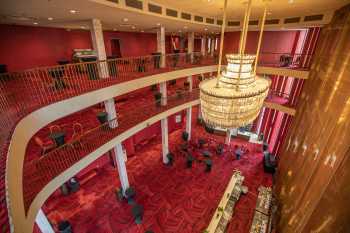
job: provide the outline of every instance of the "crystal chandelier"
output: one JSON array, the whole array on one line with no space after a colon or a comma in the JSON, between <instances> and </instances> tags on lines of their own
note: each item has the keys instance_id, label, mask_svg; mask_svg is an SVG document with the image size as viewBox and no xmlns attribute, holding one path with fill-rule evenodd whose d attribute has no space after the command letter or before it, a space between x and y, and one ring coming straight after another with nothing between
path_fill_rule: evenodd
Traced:
<instances>
[{"instance_id":1,"label":"crystal chandelier","mask_svg":"<svg viewBox=\"0 0 350 233\"><path fill-rule=\"evenodd\" d=\"M246 11L244 21L240 42L239 54L230 54L226 56L228 64L226 70L221 73L221 63L223 43L226 16L227 0L225 0L223 23L221 34L220 49L218 72L218 77L214 79L205 80L200 83L200 101L203 120L208 126L213 128L218 127L225 129L241 127L253 122L258 115L269 90L270 80L260 77L256 75L257 59L260 48L262 35L266 14L266 6L264 11L258 45L257 55L248 55L244 54L246 37L247 37L248 25L251 8L251 0L249 0ZM254 60L256 65L253 66Z\"/></svg>"}]
</instances>

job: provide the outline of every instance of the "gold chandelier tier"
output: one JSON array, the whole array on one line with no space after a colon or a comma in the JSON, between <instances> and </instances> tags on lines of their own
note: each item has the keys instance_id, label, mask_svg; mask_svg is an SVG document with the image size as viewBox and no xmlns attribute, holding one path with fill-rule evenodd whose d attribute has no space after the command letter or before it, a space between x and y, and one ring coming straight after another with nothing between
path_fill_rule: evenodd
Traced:
<instances>
[{"instance_id":1,"label":"gold chandelier tier","mask_svg":"<svg viewBox=\"0 0 350 233\"><path fill-rule=\"evenodd\" d=\"M226 129L241 127L253 122L258 115L264 101L267 96L270 84L270 80L256 76L254 72L252 72L252 65L255 59L255 56L249 55L240 55L232 54L227 56L228 64L226 70L221 73L219 80L213 79L205 80L200 83L200 101L203 120L208 125L212 127L218 127Z\"/></svg>"}]
</instances>

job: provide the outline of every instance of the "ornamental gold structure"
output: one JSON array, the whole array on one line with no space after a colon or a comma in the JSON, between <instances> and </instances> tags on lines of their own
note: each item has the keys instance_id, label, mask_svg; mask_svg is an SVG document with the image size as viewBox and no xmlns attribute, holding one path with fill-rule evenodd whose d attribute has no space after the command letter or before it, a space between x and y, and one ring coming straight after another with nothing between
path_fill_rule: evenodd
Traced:
<instances>
[{"instance_id":1,"label":"ornamental gold structure","mask_svg":"<svg viewBox=\"0 0 350 233\"><path fill-rule=\"evenodd\" d=\"M221 35L219 62L218 70L216 79L203 80L200 84L200 100L202 115L203 119L207 126L215 128L219 127L224 129L228 129L241 127L253 122L259 114L264 101L268 94L271 81L268 79L260 77L256 75L257 60L259 52L266 13L266 6L263 14L257 52L257 55L248 55L244 54L246 40L248 28L249 17L251 9L251 0L248 3L245 15L243 29L241 35L239 54L230 54L226 56L228 64L225 70L221 72L221 63L224 32L226 21L226 16L227 0L225 0L224 17Z\"/></svg>"}]
</instances>

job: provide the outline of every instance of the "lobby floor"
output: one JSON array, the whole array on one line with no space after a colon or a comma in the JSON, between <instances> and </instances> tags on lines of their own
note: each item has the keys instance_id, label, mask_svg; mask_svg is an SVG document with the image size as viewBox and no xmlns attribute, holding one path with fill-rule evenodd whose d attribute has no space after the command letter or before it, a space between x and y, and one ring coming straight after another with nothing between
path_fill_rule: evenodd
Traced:
<instances>
[{"instance_id":1,"label":"lobby floor","mask_svg":"<svg viewBox=\"0 0 350 233\"><path fill-rule=\"evenodd\" d=\"M131 207L125 202L121 202L116 199L115 189L120 186L117 170L108 164L99 170L96 176L83 185L78 192L66 196L50 197L43 208L50 221L56 226L58 221L65 219L70 221L73 227L74 233L142 233L146 230L151 230L156 233L175 232L188 233L202 232L207 227L229 181L235 169L240 170L245 178L244 185L248 186L250 192L246 195L241 197L236 206L234 215L228 227L228 232L243 233L249 232L255 206L257 190L260 185L272 186L272 176L263 172L262 153L255 152L257 146L238 139L232 140L231 145L244 144L250 152L237 161L229 151L220 157L214 153L215 145L224 141L224 137L220 136L207 134L202 127L193 123L193 139L202 138L210 138L213 142L209 150L213 152L213 167L210 173L204 173L205 166L203 162L195 162L192 169L185 168L185 158L179 153L175 153L175 161L172 167L163 165L161 158L161 140L159 136L137 152L135 156L128 159L127 168L130 185L136 189L136 202L144 206L144 217L141 225L135 224L131 212ZM177 130L169 135L170 151L176 151L176 147L182 143L181 134L182 130ZM200 151L194 151L194 157L201 158Z\"/></svg>"}]
</instances>

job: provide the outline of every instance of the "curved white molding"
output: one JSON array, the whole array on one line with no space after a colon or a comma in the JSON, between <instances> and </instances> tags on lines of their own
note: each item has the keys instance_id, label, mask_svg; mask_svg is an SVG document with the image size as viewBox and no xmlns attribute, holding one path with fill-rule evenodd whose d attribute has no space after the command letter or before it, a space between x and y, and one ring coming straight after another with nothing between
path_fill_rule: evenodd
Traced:
<instances>
[{"instance_id":1,"label":"curved white molding","mask_svg":"<svg viewBox=\"0 0 350 233\"><path fill-rule=\"evenodd\" d=\"M27 144L34 134L40 129L51 122L80 110L114 97L145 87L167 81L184 77L191 75L195 75L203 73L215 72L217 68L216 64L211 66L206 66L193 68L183 69L145 77L118 84L97 90L43 107L31 113L22 119L16 126L11 138L7 157L6 176L7 198L10 216L11 221L13 225L13 232L18 233L32 232L34 220L37 212L41 207L42 203L46 200L44 197L49 196L47 190L55 191L54 187L58 187L59 180L65 180L66 172L57 177L44 188L35 199L30 208L28 213L28 217L25 216L22 181L23 177L23 164ZM88 155L88 158L82 160L82 165L91 163L93 156ZM281 69L279 75L284 75L283 72L289 72L289 69ZM75 166L67 170L83 169ZM165 112L167 112L178 109L177 107ZM95 151L101 153L100 148ZM125 135L133 135L126 132ZM117 140L121 140L121 135ZM113 141L106 144L110 145ZM190 103L194 105L195 101Z\"/></svg>"},{"instance_id":2,"label":"curved white molding","mask_svg":"<svg viewBox=\"0 0 350 233\"><path fill-rule=\"evenodd\" d=\"M97 90L43 107L31 113L22 119L17 125L12 135L7 156L6 177L7 196L9 211L15 233L21 233L28 232L28 228L32 233L33 221L29 225L25 213L23 195L23 166L26 147L29 141L36 132L46 125L53 121L108 99L145 87L155 84L192 75L195 75L203 73L214 72L218 66L214 65L179 70L145 77L118 84ZM34 202L30 208L38 209L42 206L34 206Z\"/></svg>"},{"instance_id":3,"label":"curved white molding","mask_svg":"<svg viewBox=\"0 0 350 233\"><path fill-rule=\"evenodd\" d=\"M121 142L143 129L154 123L159 121L164 118L172 115L189 107L194 106L199 104L199 99L175 107L166 111L156 115L136 125L130 129L124 132L100 147L93 152L86 156L64 172L59 175L49 182L39 193L33 201L33 202L29 209L25 224L28 230L28 231L22 233L31 233L33 228L34 221L37 214L41 207L44 203L54 191L58 189L64 182L78 173L83 169L107 152L113 148L117 143Z\"/></svg>"}]
</instances>

